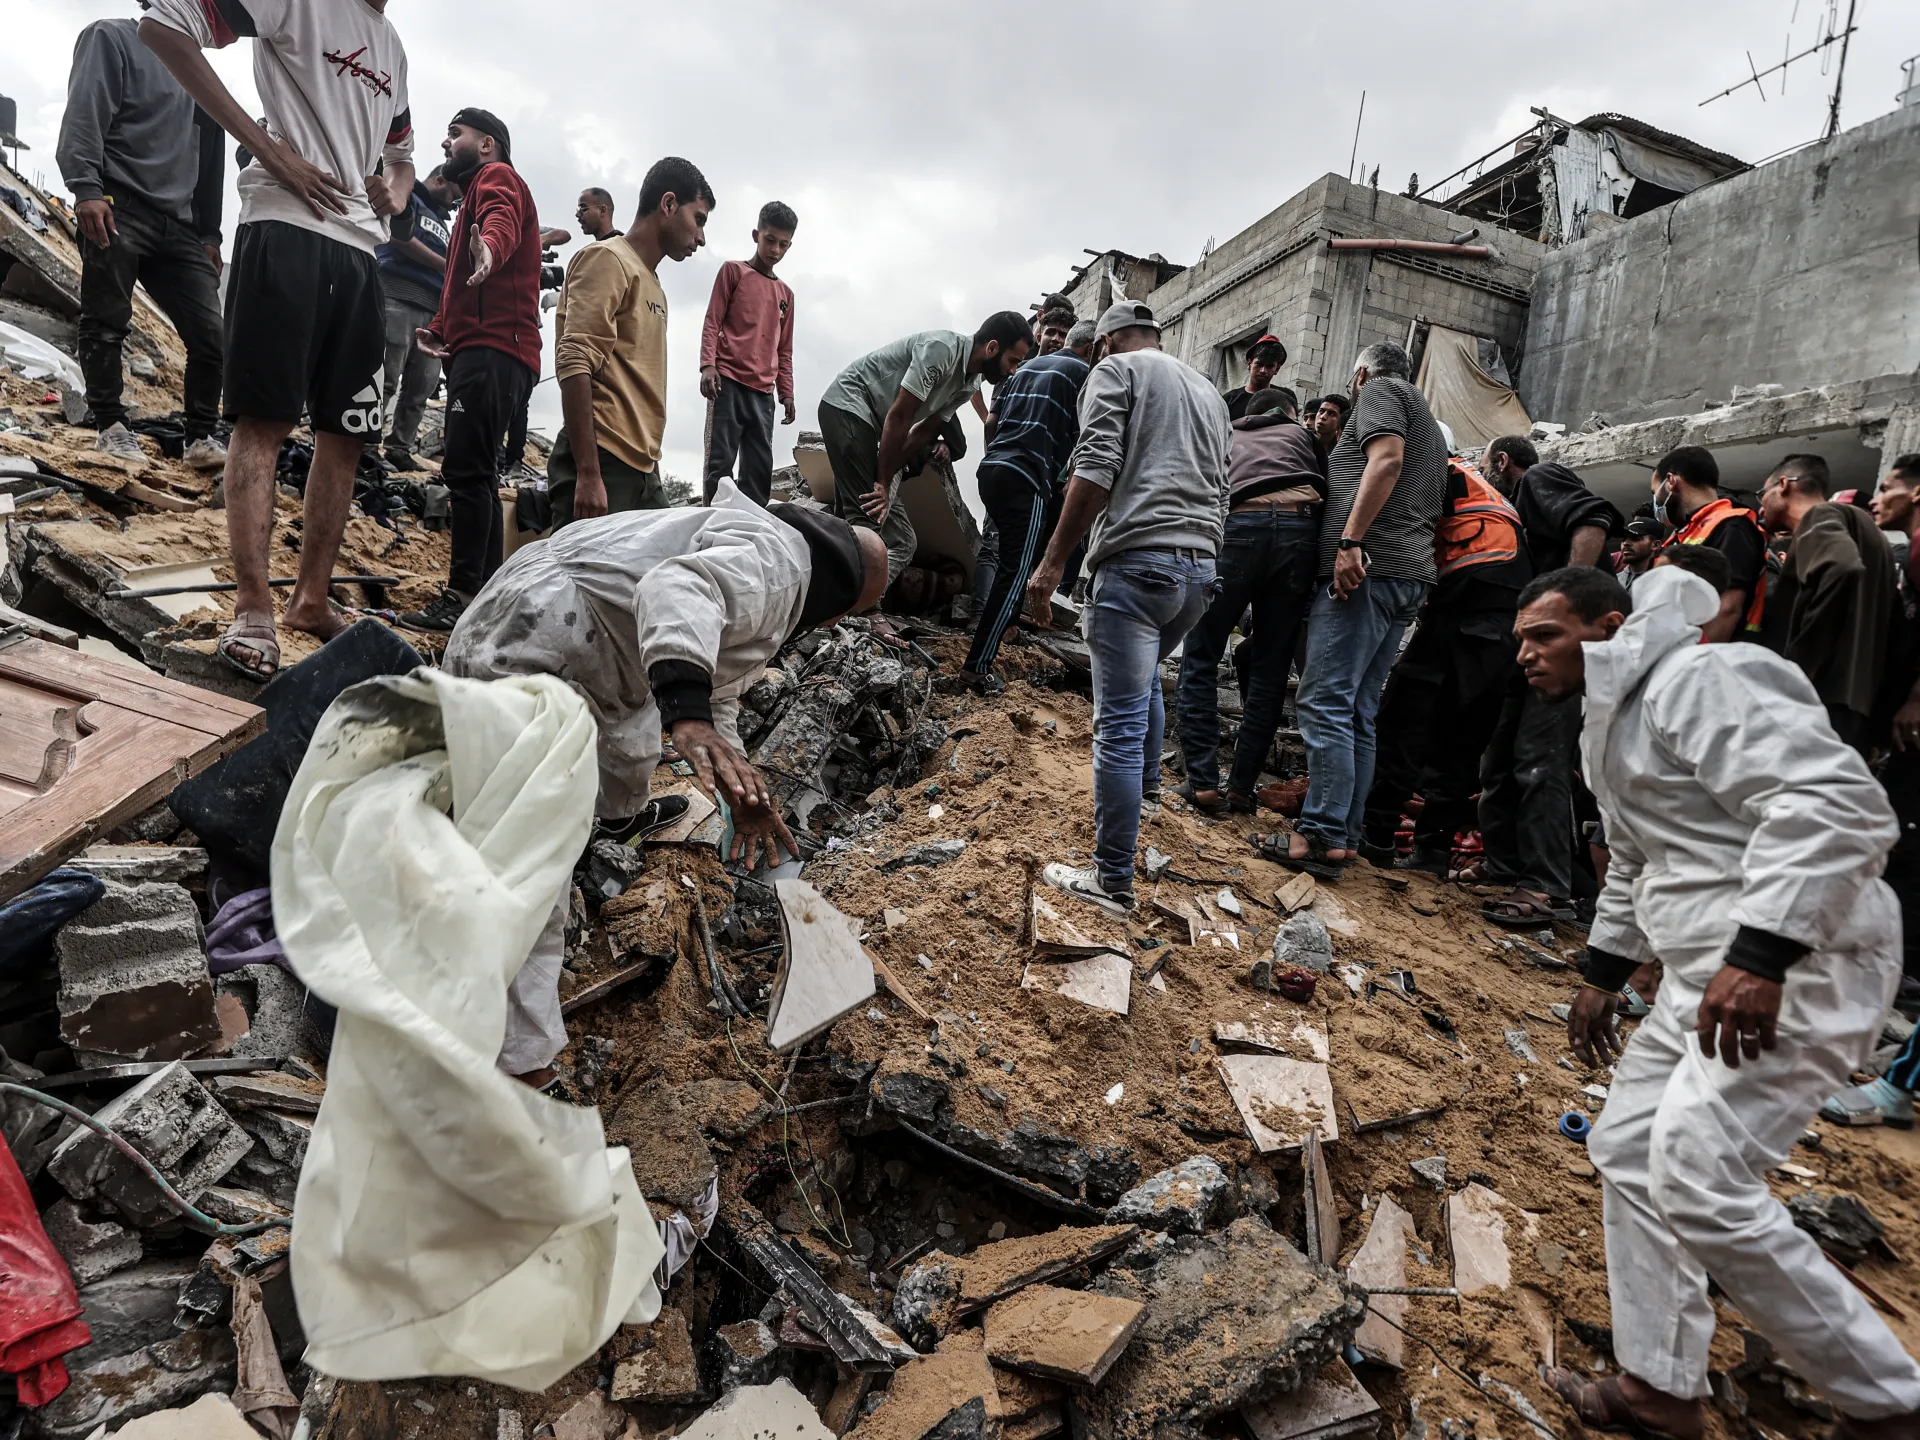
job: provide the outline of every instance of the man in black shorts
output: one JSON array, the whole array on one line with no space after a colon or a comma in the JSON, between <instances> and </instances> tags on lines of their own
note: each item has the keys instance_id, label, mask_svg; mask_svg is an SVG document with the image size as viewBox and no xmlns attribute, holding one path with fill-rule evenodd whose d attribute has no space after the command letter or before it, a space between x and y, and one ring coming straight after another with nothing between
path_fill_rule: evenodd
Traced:
<instances>
[{"instance_id":1,"label":"man in black shorts","mask_svg":"<svg viewBox=\"0 0 1920 1440\"><path fill-rule=\"evenodd\" d=\"M385 325L374 248L387 238L386 218L407 206L414 178L405 50L378 0L152 0L139 34L187 92L255 158L237 178L242 209L227 291L224 413L235 422L225 474L225 504L236 591L234 622L217 645L222 660L250 680L271 679L281 659L267 569L274 517L274 481L280 445L306 412L316 441L306 486L298 578L281 618L286 627L329 639L349 622L327 598L361 449L382 428ZM255 40L254 81L268 122L264 130L234 98L201 53L245 37Z\"/></svg>"}]
</instances>

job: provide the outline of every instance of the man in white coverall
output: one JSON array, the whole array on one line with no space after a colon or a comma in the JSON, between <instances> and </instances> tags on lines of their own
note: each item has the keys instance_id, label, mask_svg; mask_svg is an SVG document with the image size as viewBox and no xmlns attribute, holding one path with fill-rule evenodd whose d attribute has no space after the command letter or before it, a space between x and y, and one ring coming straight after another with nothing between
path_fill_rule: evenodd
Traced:
<instances>
[{"instance_id":1,"label":"man in white coverall","mask_svg":"<svg viewBox=\"0 0 1920 1440\"><path fill-rule=\"evenodd\" d=\"M709 506L629 512L578 522L515 554L478 593L451 634L442 666L451 674L482 680L529 674L557 675L583 696L598 726L599 795L595 810L607 832L623 834L647 829L650 779L661 757L663 729L710 793L723 789L735 823L733 856L749 863L798 852L764 782L744 757L737 729L738 700L790 636L876 605L888 577L884 541L824 512L783 503L764 510L723 478ZM538 1089L552 1083L552 1060L567 1042L557 994L568 898L564 895L511 989L500 1067Z\"/></svg>"},{"instance_id":2,"label":"man in white coverall","mask_svg":"<svg viewBox=\"0 0 1920 1440\"><path fill-rule=\"evenodd\" d=\"M1636 968L1658 957L1666 968L1654 1009L1625 1047L1587 1149L1602 1178L1614 1349L1622 1374L1601 1379L1557 1369L1547 1377L1589 1427L1692 1439L1702 1433L1714 1315L1708 1276L1793 1369L1818 1386L1839 1413L1842 1439L1915 1434L1920 1413L1920 1366L1770 1192L1764 1175L1784 1158L1819 1106L1868 1055L1901 977L1900 911L1879 874L1898 831L1889 802L1857 753L1838 739L1803 672L1759 646L1699 644L1720 603L1710 586L1679 567L1658 567L1636 580L1631 602L1612 576L1591 568L1558 569L1523 590L1515 626L1527 680L1550 701L1585 693L1584 774L1602 809L1612 858L1589 941L1590 964L1568 1019L1571 1045L1591 1065L1621 1053L1613 1022L1617 992Z\"/></svg>"}]
</instances>

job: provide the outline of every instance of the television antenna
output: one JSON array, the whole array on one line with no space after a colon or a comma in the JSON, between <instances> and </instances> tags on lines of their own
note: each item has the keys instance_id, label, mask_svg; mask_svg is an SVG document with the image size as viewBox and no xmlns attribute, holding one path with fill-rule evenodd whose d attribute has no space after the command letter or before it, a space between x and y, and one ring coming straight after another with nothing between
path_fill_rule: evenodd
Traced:
<instances>
[{"instance_id":1,"label":"television antenna","mask_svg":"<svg viewBox=\"0 0 1920 1440\"><path fill-rule=\"evenodd\" d=\"M1834 84L1829 98L1828 115L1823 138L1829 139L1838 133L1845 70L1850 46L1850 38L1857 28L1854 22L1858 0L1849 0L1845 24L1841 25L1838 18L1838 0L1829 0L1823 33L1814 43L1796 54L1787 55L1782 61L1764 70L1757 69L1748 50L1749 76L1700 102L1700 107L1734 94L1751 84L1765 101L1764 79L1778 72L1781 76L1781 94L1785 93L1786 71L1794 64L1817 54L1821 56L1823 74L1832 69ZM1833 66L1833 48L1838 45L1838 64Z\"/></svg>"}]
</instances>

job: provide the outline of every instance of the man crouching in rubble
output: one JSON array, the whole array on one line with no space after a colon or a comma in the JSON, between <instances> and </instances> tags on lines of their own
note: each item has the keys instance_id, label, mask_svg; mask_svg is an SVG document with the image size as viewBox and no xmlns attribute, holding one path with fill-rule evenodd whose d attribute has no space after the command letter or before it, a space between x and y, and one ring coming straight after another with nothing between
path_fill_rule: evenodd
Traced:
<instances>
[{"instance_id":1,"label":"man crouching in rubble","mask_svg":"<svg viewBox=\"0 0 1920 1440\"><path fill-rule=\"evenodd\" d=\"M1585 694L1584 772L1602 810L1612 857L1589 942L1590 962L1567 1021L1572 1048L1591 1066L1622 1052L1614 1025L1617 992L1635 969L1657 958L1666 966L1654 1009L1625 1047L1587 1149L1601 1176L1614 1346L1622 1374L1598 1380L1560 1368L1547 1377L1589 1427L1692 1439L1702 1434L1714 1313L1708 1276L1794 1370L1814 1381L1841 1414L1836 1437L1913 1436L1920 1409L1920 1366L1769 1191L1765 1173L1785 1157L1819 1106L1869 1054L1901 977L1900 911L1879 874L1899 832L1890 805L1858 754L1840 740L1801 670L1758 646L1700 645L1701 630L1721 612L1713 587L1679 567L1659 567L1636 580L1631 601L1610 574L1579 566L1539 576L1518 597L1519 664L1549 702Z\"/></svg>"},{"instance_id":2,"label":"man crouching in rubble","mask_svg":"<svg viewBox=\"0 0 1920 1440\"><path fill-rule=\"evenodd\" d=\"M517 553L487 583L454 627L442 665L450 674L481 679L530 674L558 675L584 697L598 725L600 834L634 839L678 817L648 797L664 728L710 794L724 789L736 832L732 858L745 858L749 868L798 850L763 780L744 757L736 728L738 701L789 637L876 605L887 581L887 551L878 533L790 503L763 509L723 478L709 506L628 512L576 523ZM553 1083L553 1059L567 1042L557 994L568 900L564 894L511 989L500 1067L536 1089Z\"/></svg>"}]
</instances>

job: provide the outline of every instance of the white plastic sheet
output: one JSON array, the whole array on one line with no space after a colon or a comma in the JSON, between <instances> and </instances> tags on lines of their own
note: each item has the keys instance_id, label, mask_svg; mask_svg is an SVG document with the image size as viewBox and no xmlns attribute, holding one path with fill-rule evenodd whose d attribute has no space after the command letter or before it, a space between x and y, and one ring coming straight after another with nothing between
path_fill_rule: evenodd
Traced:
<instances>
[{"instance_id":1,"label":"white plastic sheet","mask_svg":"<svg viewBox=\"0 0 1920 1440\"><path fill-rule=\"evenodd\" d=\"M541 931L587 837L596 785L595 726L583 702L563 682L545 675L480 683L426 669L352 686L327 710L296 776L276 834L271 873L278 931L295 973L340 1012L326 1090L297 1195L290 1262L312 1365L349 1380L458 1373L538 1391L593 1354L622 1322L650 1322L661 1304L651 1276L664 1251L623 1148L607 1148L599 1113L542 1097L498 1071L508 986Z\"/></svg>"},{"instance_id":2,"label":"white plastic sheet","mask_svg":"<svg viewBox=\"0 0 1920 1440\"><path fill-rule=\"evenodd\" d=\"M76 361L49 342L13 325L0 322L0 356L30 379L57 379L76 389L84 389L84 376Z\"/></svg>"}]
</instances>

